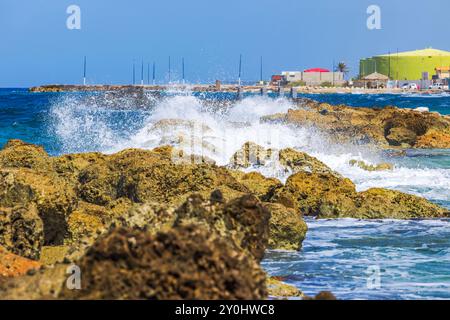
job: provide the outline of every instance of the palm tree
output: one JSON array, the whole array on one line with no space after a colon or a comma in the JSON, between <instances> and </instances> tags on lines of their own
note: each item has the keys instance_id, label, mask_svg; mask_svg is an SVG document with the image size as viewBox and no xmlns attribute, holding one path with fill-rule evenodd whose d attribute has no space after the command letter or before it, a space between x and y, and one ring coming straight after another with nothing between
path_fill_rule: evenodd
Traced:
<instances>
[{"instance_id":1,"label":"palm tree","mask_svg":"<svg viewBox=\"0 0 450 320\"><path fill-rule=\"evenodd\" d=\"M349 69L346 63L344 62L339 62L336 68L336 71L341 72L344 74L345 77L349 72Z\"/></svg>"}]
</instances>

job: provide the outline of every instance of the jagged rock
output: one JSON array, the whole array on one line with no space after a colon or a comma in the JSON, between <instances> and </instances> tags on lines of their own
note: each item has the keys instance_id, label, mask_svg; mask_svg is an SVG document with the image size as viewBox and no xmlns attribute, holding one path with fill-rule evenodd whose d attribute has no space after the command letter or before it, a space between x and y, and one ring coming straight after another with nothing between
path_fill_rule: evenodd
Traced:
<instances>
[{"instance_id":1,"label":"jagged rock","mask_svg":"<svg viewBox=\"0 0 450 320\"><path fill-rule=\"evenodd\" d=\"M30 204L28 207L0 208L0 244L7 250L13 253L29 259L38 260L40 256L40 252L41 248L44 244L44 227L42 221L34 204Z\"/></svg>"},{"instance_id":2,"label":"jagged rock","mask_svg":"<svg viewBox=\"0 0 450 320\"><path fill-rule=\"evenodd\" d=\"M246 173L239 171L230 171L230 174L237 179L237 181L246 187L252 194L256 195L259 199L264 201L267 197L269 193L273 188L281 186L282 184L278 179L274 178L268 178L264 177L261 173L255 172Z\"/></svg>"},{"instance_id":3,"label":"jagged rock","mask_svg":"<svg viewBox=\"0 0 450 320\"><path fill-rule=\"evenodd\" d=\"M307 230L308 229L300 214L296 210L289 208L277 203L264 203L264 206L271 212L270 227L270 233L268 247L270 249L293 250L298 250L301 248L303 240L305 239Z\"/></svg>"},{"instance_id":4,"label":"jagged rock","mask_svg":"<svg viewBox=\"0 0 450 320\"><path fill-rule=\"evenodd\" d=\"M305 296L304 295L303 300L337 300L336 296L331 292L329 291L322 291L317 294L317 295L313 297Z\"/></svg>"},{"instance_id":5,"label":"jagged rock","mask_svg":"<svg viewBox=\"0 0 450 320\"><path fill-rule=\"evenodd\" d=\"M387 133L385 137L389 144L389 145L394 146L406 146L406 147L414 145L417 139L417 134L413 131L403 127L395 127L388 130L387 129Z\"/></svg>"},{"instance_id":6,"label":"jagged rock","mask_svg":"<svg viewBox=\"0 0 450 320\"><path fill-rule=\"evenodd\" d=\"M294 207L304 216L320 216L320 204L322 199L325 195L330 193L345 199L354 197L356 193L354 184L348 179L339 178L331 174L327 173L320 174L318 173L298 172L287 179L285 186L275 189L271 198L271 202L276 202L281 203L288 207Z\"/></svg>"},{"instance_id":7,"label":"jagged rock","mask_svg":"<svg viewBox=\"0 0 450 320\"><path fill-rule=\"evenodd\" d=\"M143 231L116 229L96 243L78 263L83 273L81 290L69 290L64 286L59 298L90 299L264 299L267 295L265 283L265 274L255 262L242 251L231 243L212 234L201 225L192 224L178 227L166 232L162 232L152 235Z\"/></svg>"},{"instance_id":8,"label":"jagged rock","mask_svg":"<svg viewBox=\"0 0 450 320\"><path fill-rule=\"evenodd\" d=\"M270 212L266 209L256 197L252 195L245 195L241 197L225 203L217 201L213 203L206 201L199 195L191 195L181 207L176 210L176 217L175 226L182 225L193 222L207 225L208 229L224 238L228 238L243 249L248 250L255 259L259 262L263 257L268 243L269 235L269 220L271 216ZM221 198L215 194L214 199Z\"/></svg>"},{"instance_id":9,"label":"jagged rock","mask_svg":"<svg viewBox=\"0 0 450 320\"><path fill-rule=\"evenodd\" d=\"M417 196L407 194L397 191L377 188L373 188L360 193L357 202L360 206L358 208L358 216L362 218L376 218L383 217L393 219L410 219L427 218L450 217L450 211L432 203L425 199Z\"/></svg>"},{"instance_id":10,"label":"jagged rock","mask_svg":"<svg viewBox=\"0 0 450 320\"><path fill-rule=\"evenodd\" d=\"M303 292L297 288L293 286L287 284L280 281L275 277L271 277L267 278L266 283L268 291L270 297L276 299L299 298L303 298L304 296Z\"/></svg>"},{"instance_id":11,"label":"jagged rock","mask_svg":"<svg viewBox=\"0 0 450 320\"><path fill-rule=\"evenodd\" d=\"M284 168L284 171L294 173L302 171L308 172L327 173L331 173L337 176L341 176L332 170L322 162L315 158L303 152L288 148L280 150L272 149L267 149L261 146L251 142L246 142L231 158L229 167L236 169L247 168L251 166L264 166L269 163L276 164L282 168Z\"/></svg>"},{"instance_id":12,"label":"jagged rock","mask_svg":"<svg viewBox=\"0 0 450 320\"><path fill-rule=\"evenodd\" d=\"M299 107L291 110L284 114L261 117L261 122L279 122L306 127L313 127L319 129L322 133L327 133L332 140L339 142L348 142L366 145L375 145L385 148L392 146L398 146L410 148L450 148L450 117L430 112L423 112L392 107L378 108L357 108L340 105L334 106L328 104L309 101L308 103L299 102Z\"/></svg>"},{"instance_id":13,"label":"jagged rock","mask_svg":"<svg viewBox=\"0 0 450 320\"><path fill-rule=\"evenodd\" d=\"M116 226L139 229L140 230L144 230L150 233L154 233L168 230L173 226L176 217L175 212L175 208L158 203L146 203L142 205L136 205L124 214L119 215L114 218L112 223Z\"/></svg>"},{"instance_id":14,"label":"jagged rock","mask_svg":"<svg viewBox=\"0 0 450 320\"><path fill-rule=\"evenodd\" d=\"M67 234L67 223L66 219L68 215L76 205L77 199L74 191L66 181L51 173L47 174L39 173L31 169L20 168L16 169L0 169L0 206L7 207L13 207L19 205L28 205L32 203L36 204L37 209L44 225L45 245L57 245L62 243Z\"/></svg>"},{"instance_id":15,"label":"jagged rock","mask_svg":"<svg viewBox=\"0 0 450 320\"><path fill-rule=\"evenodd\" d=\"M283 166L287 168L293 173L304 171L304 172L321 173L330 173L336 176L342 177L338 173L332 170L326 165L322 162L315 158L303 152L297 151L290 148L280 150L279 155L279 163Z\"/></svg>"},{"instance_id":16,"label":"jagged rock","mask_svg":"<svg viewBox=\"0 0 450 320\"><path fill-rule=\"evenodd\" d=\"M247 168L251 166L263 166L270 161L276 160L275 158L277 154L276 150L267 149L259 145L252 142L247 142L235 153L230 160L230 167L236 169L243 168Z\"/></svg>"},{"instance_id":17,"label":"jagged rock","mask_svg":"<svg viewBox=\"0 0 450 320\"><path fill-rule=\"evenodd\" d=\"M0 300L41 300L56 299L63 285L70 274L67 274L68 266L63 264L59 264L54 266L44 268L36 269L22 276L10 278L4 278L0 277Z\"/></svg>"},{"instance_id":18,"label":"jagged rock","mask_svg":"<svg viewBox=\"0 0 450 320\"><path fill-rule=\"evenodd\" d=\"M365 161L360 161L352 159L352 160L348 161L351 166L356 166L364 170L369 171L382 171L393 170L393 165L389 163L380 163L375 165L371 165L364 162Z\"/></svg>"},{"instance_id":19,"label":"jagged rock","mask_svg":"<svg viewBox=\"0 0 450 320\"><path fill-rule=\"evenodd\" d=\"M42 265L46 266L47 265L53 265L57 263L62 263L66 258L68 254L69 248L68 246L44 246L41 250L40 260L39 261Z\"/></svg>"},{"instance_id":20,"label":"jagged rock","mask_svg":"<svg viewBox=\"0 0 450 320\"><path fill-rule=\"evenodd\" d=\"M0 277L16 277L24 275L31 270L39 269L42 266L38 262L24 258L7 251L7 250L0 245Z\"/></svg>"},{"instance_id":21,"label":"jagged rock","mask_svg":"<svg viewBox=\"0 0 450 320\"><path fill-rule=\"evenodd\" d=\"M432 130L429 130L423 135L417 138L416 143L416 147L419 148L428 148L435 149L439 148L450 149L450 132L446 133L438 130L430 129Z\"/></svg>"},{"instance_id":22,"label":"jagged rock","mask_svg":"<svg viewBox=\"0 0 450 320\"><path fill-rule=\"evenodd\" d=\"M9 140L5 145L0 153L0 168L26 168L41 171L47 172L52 170L52 163L50 158L43 148L43 147L26 143L20 140Z\"/></svg>"},{"instance_id":23,"label":"jagged rock","mask_svg":"<svg viewBox=\"0 0 450 320\"><path fill-rule=\"evenodd\" d=\"M329 174L320 174L300 172L289 177L284 187L274 189L270 197L271 202L281 203L288 207L297 208L304 216L314 216L318 218L341 218L348 217L352 218L373 219L393 218L398 219L449 217L450 214L448 210L419 197L392 190L380 189L372 189L362 192L357 192L353 183L348 179L338 178Z\"/></svg>"}]
</instances>

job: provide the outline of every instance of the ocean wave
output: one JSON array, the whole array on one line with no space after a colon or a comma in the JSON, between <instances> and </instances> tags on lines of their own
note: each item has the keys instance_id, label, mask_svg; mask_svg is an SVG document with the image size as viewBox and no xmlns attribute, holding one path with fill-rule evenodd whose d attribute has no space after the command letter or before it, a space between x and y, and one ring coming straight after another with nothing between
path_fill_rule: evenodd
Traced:
<instances>
[{"instance_id":1,"label":"ocean wave","mask_svg":"<svg viewBox=\"0 0 450 320\"><path fill-rule=\"evenodd\" d=\"M74 152L97 151L108 153L116 152L126 148L143 148L150 149L163 144L174 144L178 141L185 141L177 146L189 153L198 153L215 160L218 165L227 165L233 155L245 142L250 141L268 148L280 149L289 147L306 152L322 161L331 168L354 181L358 191L376 187L392 189L423 196L427 198L450 206L450 170L430 162L427 154L415 156L421 164L420 168L409 165L400 159L389 159L395 166L392 171L369 172L350 165L349 160L360 160L370 164L376 164L384 160L381 154L359 146L333 144L319 131L308 128L291 127L281 124L260 123L260 117L285 112L292 108L297 108L287 99L281 98L275 99L256 96L245 98L232 105L213 102L205 104L205 100L190 94L174 94L156 100L148 99L149 106L137 106L136 98L122 99L118 102L115 97L93 97L65 96L53 102L50 112L52 121L50 126L66 153ZM264 175L285 181L290 175L272 163L268 165L250 168L246 171L258 171ZM191 121L192 126L181 126L173 130L154 130L154 125L163 120ZM192 128L202 128L196 131Z\"/></svg>"}]
</instances>

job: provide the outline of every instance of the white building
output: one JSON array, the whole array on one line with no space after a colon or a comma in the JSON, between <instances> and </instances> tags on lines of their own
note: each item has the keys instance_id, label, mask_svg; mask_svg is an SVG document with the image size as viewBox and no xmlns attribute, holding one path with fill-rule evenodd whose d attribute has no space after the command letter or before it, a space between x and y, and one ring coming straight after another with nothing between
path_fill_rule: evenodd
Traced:
<instances>
[{"instance_id":1,"label":"white building","mask_svg":"<svg viewBox=\"0 0 450 320\"><path fill-rule=\"evenodd\" d=\"M312 86L319 86L324 83L330 83L336 85L341 85L345 82L344 77L344 73L340 72L332 72L326 69L316 68L303 71L283 71L282 74L288 83L297 82L303 82L307 85Z\"/></svg>"}]
</instances>

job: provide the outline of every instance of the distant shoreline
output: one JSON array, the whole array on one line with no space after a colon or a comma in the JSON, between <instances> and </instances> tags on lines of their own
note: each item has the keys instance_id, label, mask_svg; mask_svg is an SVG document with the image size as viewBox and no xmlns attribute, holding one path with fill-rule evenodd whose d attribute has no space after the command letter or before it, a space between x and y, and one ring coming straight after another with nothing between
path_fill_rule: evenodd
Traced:
<instances>
[{"instance_id":1,"label":"distant shoreline","mask_svg":"<svg viewBox=\"0 0 450 320\"><path fill-rule=\"evenodd\" d=\"M197 92L224 92L237 93L240 88L236 85L222 85L218 87L214 85L188 85L175 84L171 85L47 85L32 87L28 88L30 92L83 92L106 91L139 91L143 90L158 91L187 90ZM303 86L294 88L298 94L401 94L405 93L422 94L441 94L449 91L439 90L405 90L398 88L383 88L375 89L348 87L322 87ZM263 88L269 93L277 93L280 89L275 86L240 86L243 93L259 93ZM284 94L288 95L292 88L288 87L283 87Z\"/></svg>"}]
</instances>

